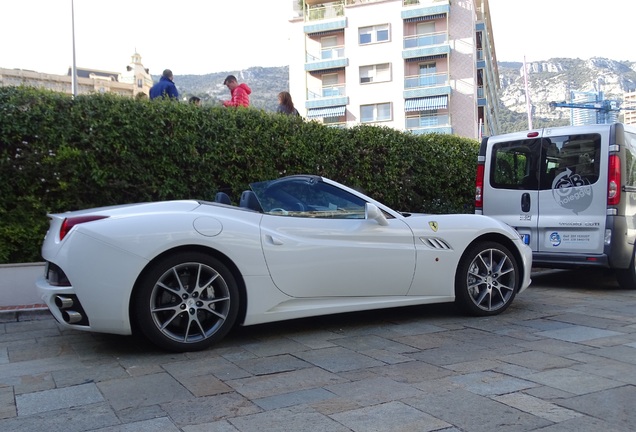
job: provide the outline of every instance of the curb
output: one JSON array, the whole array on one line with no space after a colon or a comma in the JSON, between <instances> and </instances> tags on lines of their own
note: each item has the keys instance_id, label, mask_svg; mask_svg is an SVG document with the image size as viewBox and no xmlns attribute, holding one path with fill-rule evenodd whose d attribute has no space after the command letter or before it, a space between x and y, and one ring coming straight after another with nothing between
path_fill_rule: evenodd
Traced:
<instances>
[{"instance_id":1,"label":"curb","mask_svg":"<svg viewBox=\"0 0 636 432\"><path fill-rule=\"evenodd\" d=\"M52 317L52 316L48 308L45 304L30 304L32 305L8 306L0 306L0 323L31 321Z\"/></svg>"}]
</instances>

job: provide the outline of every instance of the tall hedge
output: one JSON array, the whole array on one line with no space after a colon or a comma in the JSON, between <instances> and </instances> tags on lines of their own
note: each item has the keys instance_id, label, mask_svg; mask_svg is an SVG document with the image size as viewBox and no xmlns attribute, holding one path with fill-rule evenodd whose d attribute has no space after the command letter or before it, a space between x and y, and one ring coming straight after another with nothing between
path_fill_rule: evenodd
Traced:
<instances>
[{"instance_id":1,"label":"tall hedge","mask_svg":"<svg viewBox=\"0 0 636 432\"><path fill-rule=\"evenodd\" d=\"M298 173L318 174L364 190L369 195L398 210L435 213L469 213L473 211L474 177L478 143L473 140L440 134L415 135L384 127L362 125L346 129L331 128L312 121L251 109L204 108L172 101L150 101L105 94L79 96L73 99L68 95L25 87L2 87L0 91L0 263L40 261L40 245L48 227L46 214L114 204L188 198L212 200L218 190L226 191L236 203L241 192L252 182Z\"/></svg>"}]
</instances>

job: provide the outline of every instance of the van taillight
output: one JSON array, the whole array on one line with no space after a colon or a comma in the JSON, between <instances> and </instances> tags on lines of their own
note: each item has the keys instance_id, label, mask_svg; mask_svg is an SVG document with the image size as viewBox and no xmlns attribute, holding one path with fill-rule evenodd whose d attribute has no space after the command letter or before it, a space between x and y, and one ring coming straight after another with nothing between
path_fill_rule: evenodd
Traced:
<instances>
[{"instance_id":1,"label":"van taillight","mask_svg":"<svg viewBox=\"0 0 636 432\"><path fill-rule=\"evenodd\" d=\"M483 192L484 180L485 164L478 164L477 167L476 177L475 196L475 208L483 208Z\"/></svg>"},{"instance_id":2,"label":"van taillight","mask_svg":"<svg viewBox=\"0 0 636 432\"><path fill-rule=\"evenodd\" d=\"M621 181L620 162L620 158L616 155L610 155L609 160L608 188L608 194L607 205L610 206L618 205L620 201L620 189Z\"/></svg>"}]
</instances>

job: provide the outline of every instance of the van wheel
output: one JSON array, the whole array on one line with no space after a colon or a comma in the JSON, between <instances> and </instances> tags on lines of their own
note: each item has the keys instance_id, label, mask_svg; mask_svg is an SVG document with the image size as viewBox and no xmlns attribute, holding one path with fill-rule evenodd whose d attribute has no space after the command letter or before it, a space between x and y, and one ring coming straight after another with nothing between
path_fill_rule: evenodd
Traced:
<instances>
[{"instance_id":1,"label":"van wheel","mask_svg":"<svg viewBox=\"0 0 636 432\"><path fill-rule=\"evenodd\" d=\"M519 266L513 254L500 243L489 241L476 243L468 249L462 257L457 270L455 284L456 304L467 313L476 316L491 316L503 312L512 302L519 288L520 280Z\"/></svg>"},{"instance_id":2,"label":"van wheel","mask_svg":"<svg viewBox=\"0 0 636 432\"><path fill-rule=\"evenodd\" d=\"M616 279L619 285L622 289L627 289L631 290L636 289L636 270L634 254L632 254L632 258L629 267L626 269L615 269L615 275Z\"/></svg>"}]
</instances>

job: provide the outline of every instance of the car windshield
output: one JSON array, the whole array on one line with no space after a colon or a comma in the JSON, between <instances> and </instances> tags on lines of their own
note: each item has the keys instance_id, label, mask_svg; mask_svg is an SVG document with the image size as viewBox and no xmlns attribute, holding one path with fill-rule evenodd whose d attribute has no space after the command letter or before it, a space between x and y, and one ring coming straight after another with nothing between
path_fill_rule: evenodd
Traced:
<instances>
[{"instance_id":1,"label":"car windshield","mask_svg":"<svg viewBox=\"0 0 636 432\"><path fill-rule=\"evenodd\" d=\"M365 219L365 201L349 192L322 181L321 177L311 176L293 176L275 180L255 183L249 185L255 193L264 213L288 216L303 217L361 219Z\"/></svg>"}]
</instances>

